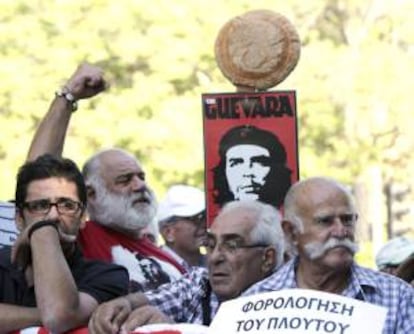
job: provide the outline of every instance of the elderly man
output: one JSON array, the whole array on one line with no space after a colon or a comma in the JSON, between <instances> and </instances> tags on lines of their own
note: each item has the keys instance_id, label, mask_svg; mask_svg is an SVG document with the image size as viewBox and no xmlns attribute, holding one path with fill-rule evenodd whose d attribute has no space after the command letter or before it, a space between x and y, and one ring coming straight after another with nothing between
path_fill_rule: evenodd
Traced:
<instances>
[{"instance_id":1,"label":"elderly man","mask_svg":"<svg viewBox=\"0 0 414 334\"><path fill-rule=\"evenodd\" d=\"M123 265L128 269L131 281L131 291L142 291L151 289L180 277L184 270L176 261L145 238L141 237L142 229L148 225L155 217L157 208L155 196L146 182L143 168L134 156L120 149L108 149L99 152L92 156L85 164L83 172L88 191L88 209L90 219L80 233L79 239L86 257L107 260ZM56 92L56 96L47 114L40 124L33 140L28 156L29 160L36 158L39 154L48 153L59 156L62 152L66 131L77 100L92 97L104 90L106 85L102 71L98 68L89 64L82 64L78 68L62 89Z\"/></svg>"},{"instance_id":2,"label":"elderly man","mask_svg":"<svg viewBox=\"0 0 414 334\"><path fill-rule=\"evenodd\" d=\"M298 256L291 260L270 277L248 289L244 294L249 295L261 292L279 290L289 288L301 288L318 290L337 294L386 307L388 311L385 325L384 334L398 333L414 333L414 290L408 284L392 276L361 267L355 263L353 258L357 248L354 242L357 217L356 208L350 193L344 186L331 179L320 177L316 177L301 181L293 185L286 195L284 204L285 216L283 222L284 232L298 250Z\"/></svg>"},{"instance_id":3,"label":"elderly man","mask_svg":"<svg viewBox=\"0 0 414 334\"><path fill-rule=\"evenodd\" d=\"M140 307L144 305L151 305L174 321L208 325L218 309L219 303L237 297L246 289L253 284L269 275L282 264L284 248L283 234L280 224L280 216L277 210L271 206L257 201L234 201L225 205L217 216L208 232L206 244L207 252L207 270L203 268L194 269L190 274L171 284L167 284L153 291L131 294L105 304L95 312L89 323L89 329L92 334L116 333L122 328L127 331L154 320L166 320L159 315L148 314L148 310Z\"/></svg>"},{"instance_id":4,"label":"elderly man","mask_svg":"<svg viewBox=\"0 0 414 334\"><path fill-rule=\"evenodd\" d=\"M0 329L2 333L27 327L42 325L55 334L87 324L89 317L98 304L127 293L129 281L127 271L123 267L99 261L86 261L77 246L76 237L83 222L86 205L86 188L80 171L72 161L45 155L22 166L17 176L16 197L16 223L20 233L11 252L8 247L0 251Z\"/></svg>"},{"instance_id":5,"label":"elderly man","mask_svg":"<svg viewBox=\"0 0 414 334\"><path fill-rule=\"evenodd\" d=\"M203 244L206 231L205 196L204 192L197 188L186 185L178 184L170 187L167 192L164 200L160 202L158 213L159 225L160 232L166 243L162 248L178 261L184 267L189 270L194 266L205 266L205 256L200 252L200 248Z\"/></svg>"}]
</instances>

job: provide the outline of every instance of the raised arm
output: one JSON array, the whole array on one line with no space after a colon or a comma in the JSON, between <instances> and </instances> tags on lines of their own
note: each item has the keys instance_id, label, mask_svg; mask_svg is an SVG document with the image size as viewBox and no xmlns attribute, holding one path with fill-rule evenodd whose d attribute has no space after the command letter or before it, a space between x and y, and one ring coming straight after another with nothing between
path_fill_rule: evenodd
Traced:
<instances>
[{"instance_id":1,"label":"raised arm","mask_svg":"<svg viewBox=\"0 0 414 334\"><path fill-rule=\"evenodd\" d=\"M39 125L34 136L28 153L27 160L33 160L43 154L48 153L60 156L63 150L65 138L70 119L72 115L74 107L73 103L81 99L86 99L95 96L104 90L107 86L103 76L103 71L99 68L90 64L84 63L79 66L67 82L57 94L51 104L47 113Z\"/></svg>"}]
</instances>

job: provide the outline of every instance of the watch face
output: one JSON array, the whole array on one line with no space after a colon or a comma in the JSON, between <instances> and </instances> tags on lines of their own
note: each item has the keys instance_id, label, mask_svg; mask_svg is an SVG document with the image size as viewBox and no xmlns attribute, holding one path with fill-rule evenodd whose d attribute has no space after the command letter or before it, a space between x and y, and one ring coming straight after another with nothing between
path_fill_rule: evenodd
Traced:
<instances>
[{"instance_id":1,"label":"watch face","mask_svg":"<svg viewBox=\"0 0 414 334\"><path fill-rule=\"evenodd\" d=\"M64 98L71 106L72 111L76 111L78 107L77 101L72 93L71 93L65 90L68 90L64 88L62 89L60 89L55 92L56 96L59 97Z\"/></svg>"}]
</instances>

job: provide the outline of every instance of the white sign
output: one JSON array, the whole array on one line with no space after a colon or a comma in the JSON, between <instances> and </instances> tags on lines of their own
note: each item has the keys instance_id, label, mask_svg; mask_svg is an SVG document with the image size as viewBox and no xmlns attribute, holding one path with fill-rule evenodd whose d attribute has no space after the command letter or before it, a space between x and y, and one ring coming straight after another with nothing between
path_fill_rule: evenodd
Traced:
<instances>
[{"instance_id":1,"label":"white sign","mask_svg":"<svg viewBox=\"0 0 414 334\"><path fill-rule=\"evenodd\" d=\"M318 334L359 334L363 333L376 334L381 334L384 326L387 308L334 294L314 290L298 289L288 289L234 299L223 303L220 307L209 328L208 333L245 334L264 334L268 333L289 334L313 333Z\"/></svg>"}]
</instances>

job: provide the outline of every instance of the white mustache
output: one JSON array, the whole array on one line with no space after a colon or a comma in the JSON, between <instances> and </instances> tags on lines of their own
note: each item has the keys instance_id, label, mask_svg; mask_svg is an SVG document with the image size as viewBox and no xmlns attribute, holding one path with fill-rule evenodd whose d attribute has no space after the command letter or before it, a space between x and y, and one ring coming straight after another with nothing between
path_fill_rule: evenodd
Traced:
<instances>
[{"instance_id":1,"label":"white mustache","mask_svg":"<svg viewBox=\"0 0 414 334\"><path fill-rule=\"evenodd\" d=\"M131 198L131 202L134 202L138 200L145 200L149 202L150 203L152 203L153 196L152 195L149 191L146 190L138 193Z\"/></svg>"},{"instance_id":2,"label":"white mustache","mask_svg":"<svg viewBox=\"0 0 414 334\"><path fill-rule=\"evenodd\" d=\"M355 254L358 250L358 245L348 238L344 239L330 238L327 242L323 243L317 242L309 243L304 246L305 251L309 257L309 258L313 260L319 258L329 250L338 247L343 247L349 250L350 254Z\"/></svg>"}]
</instances>

